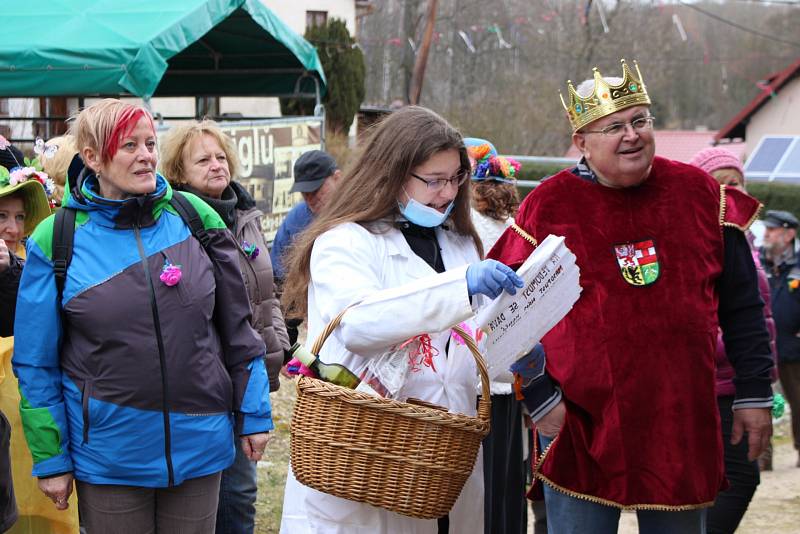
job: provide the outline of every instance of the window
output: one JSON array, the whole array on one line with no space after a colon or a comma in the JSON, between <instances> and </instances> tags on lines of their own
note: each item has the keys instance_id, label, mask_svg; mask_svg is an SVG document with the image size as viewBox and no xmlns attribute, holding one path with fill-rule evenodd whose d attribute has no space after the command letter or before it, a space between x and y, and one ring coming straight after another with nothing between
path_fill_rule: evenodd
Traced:
<instances>
[{"instance_id":1,"label":"window","mask_svg":"<svg viewBox=\"0 0 800 534\"><path fill-rule=\"evenodd\" d=\"M325 26L327 22L327 11L306 11L306 28Z\"/></svg>"},{"instance_id":2,"label":"window","mask_svg":"<svg viewBox=\"0 0 800 534\"><path fill-rule=\"evenodd\" d=\"M0 98L0 115L7 116L9 115L9 102L7 98Z\"/></svg>"}]
</instances>

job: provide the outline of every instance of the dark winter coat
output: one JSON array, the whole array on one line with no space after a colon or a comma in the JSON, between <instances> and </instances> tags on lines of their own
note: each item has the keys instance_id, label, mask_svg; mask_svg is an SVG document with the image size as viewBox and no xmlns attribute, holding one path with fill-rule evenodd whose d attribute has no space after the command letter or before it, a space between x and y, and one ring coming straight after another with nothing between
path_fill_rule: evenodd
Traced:
<instances>
[{"instance_id":1,"label":"dark winter coat","mask_svg":"<svg viewBox=\"0 0 800 534\"><path fill-rule=\"evenodd\" d=\"M204 247L168 203L174 192L159 174L155 192L122 200L100 198L96 176L82 174L65 202L77 210L73 252L61 301L57 302L52 255L53 216L40 223L29 240L17 307L13 367L20 384L22 421L33 460L33 476L45 476L73 471L77 479L88 483L162 487L225 470L234 460L234 418L239 435L266 432L273 428L264 361L264 343L250 325L250 312L234 240L217 213L195 195L185 194L200 216L209 242ZM166 266L179 266L181 276L176 285L163 276Z\"/></svg>"}]
</instances>

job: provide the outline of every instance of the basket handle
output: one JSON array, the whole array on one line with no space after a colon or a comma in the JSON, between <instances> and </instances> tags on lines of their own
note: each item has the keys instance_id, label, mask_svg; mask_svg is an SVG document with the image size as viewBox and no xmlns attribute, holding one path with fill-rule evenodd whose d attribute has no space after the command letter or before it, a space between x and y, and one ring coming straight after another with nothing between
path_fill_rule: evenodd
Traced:
<instances>
[{"instance_id":1,"label":"basket handle","mask_svg":"<svg viewBox=\"0 0 800 534\"><path fill-rule=\"evenodd\" d=\"M475 361L481 380L482 395L479 400L477 411L478 416L480 420L488 424L490 420L491 405L490 396L490 387L487 367L474 339L459 325L454 325L451 329L461 336L472 355ZM352 306L348 306L330 321L320 333L315 340L311 350L313 354L318 355L324 343L327 339L340 323L345 313Z\"/></svg>"},{"instance_id":2,"label":"basket handle","mask_svg":"<svg viewBox=\"0 0 800 534\"><path fill-rule=\"evenodd\" d=\"M479 400L477 412L480 419L488 424L491 418L490 383L486 363L480 352L474 339L459 325L456 325L451 328L461 336L471 353L474 359L480 375L481 381L482 394Z\"/></svg>"}]
</instances>

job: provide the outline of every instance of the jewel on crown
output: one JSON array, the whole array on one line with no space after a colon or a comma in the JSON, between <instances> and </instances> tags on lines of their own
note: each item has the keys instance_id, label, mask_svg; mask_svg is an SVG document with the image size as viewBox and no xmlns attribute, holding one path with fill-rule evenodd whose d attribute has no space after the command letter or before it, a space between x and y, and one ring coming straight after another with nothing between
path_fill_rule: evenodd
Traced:
<instances>
[{"instance_id":1,"label":"jewel on crown","mask_svg":"<svg viewBox=\"0 0 800 534\"><path fill-rule=\"evenodd\" d=\"M598 71L597 67L593 68L594 88L593 93L585 97L580 96L573 85L571 80L567 80L569 104L565 102L563 95L560 95L562 104L567 112L570 123L575 131L600 118L610 114L635 105L650 105L651 103L637 63L633 61L637 74L635 76L623 58L621 61L623 73L622 82L618 85L609 84Z\"/></svg>"}]
</instances>

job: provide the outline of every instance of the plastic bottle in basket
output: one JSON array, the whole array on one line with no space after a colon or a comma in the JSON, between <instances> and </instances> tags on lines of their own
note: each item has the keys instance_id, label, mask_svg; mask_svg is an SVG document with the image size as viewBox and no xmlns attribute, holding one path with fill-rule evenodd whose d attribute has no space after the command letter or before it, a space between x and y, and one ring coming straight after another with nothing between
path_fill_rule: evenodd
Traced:
<instances>
[{"instance_id":1,"label":"plastic bottle in basket","mask_svg":"<svg viewBox=\"0 0 800 534\"><path fill-rule=\"evenodd\" d=\"M322 380L350 389L354 389L358 386L360 381L358 377L345 367L339 364L327 364L323 362L316 356L299 343L295 343L290 350L292 357L297 359L310 369Z\"/></svg>"},{"instance_id":2,"label":"plastic bottle in basket","mask_svg":"<svg viewBox=\"0 0 800 534\"><path fill-rule=\"evenodd\" d=\"M361 382L355 390L383 397L401 400L398 396L408 374L409 364L407 343L398 347L394 347L382 355L370 359L360 376Z\"/></svg>"}]
</instances>

